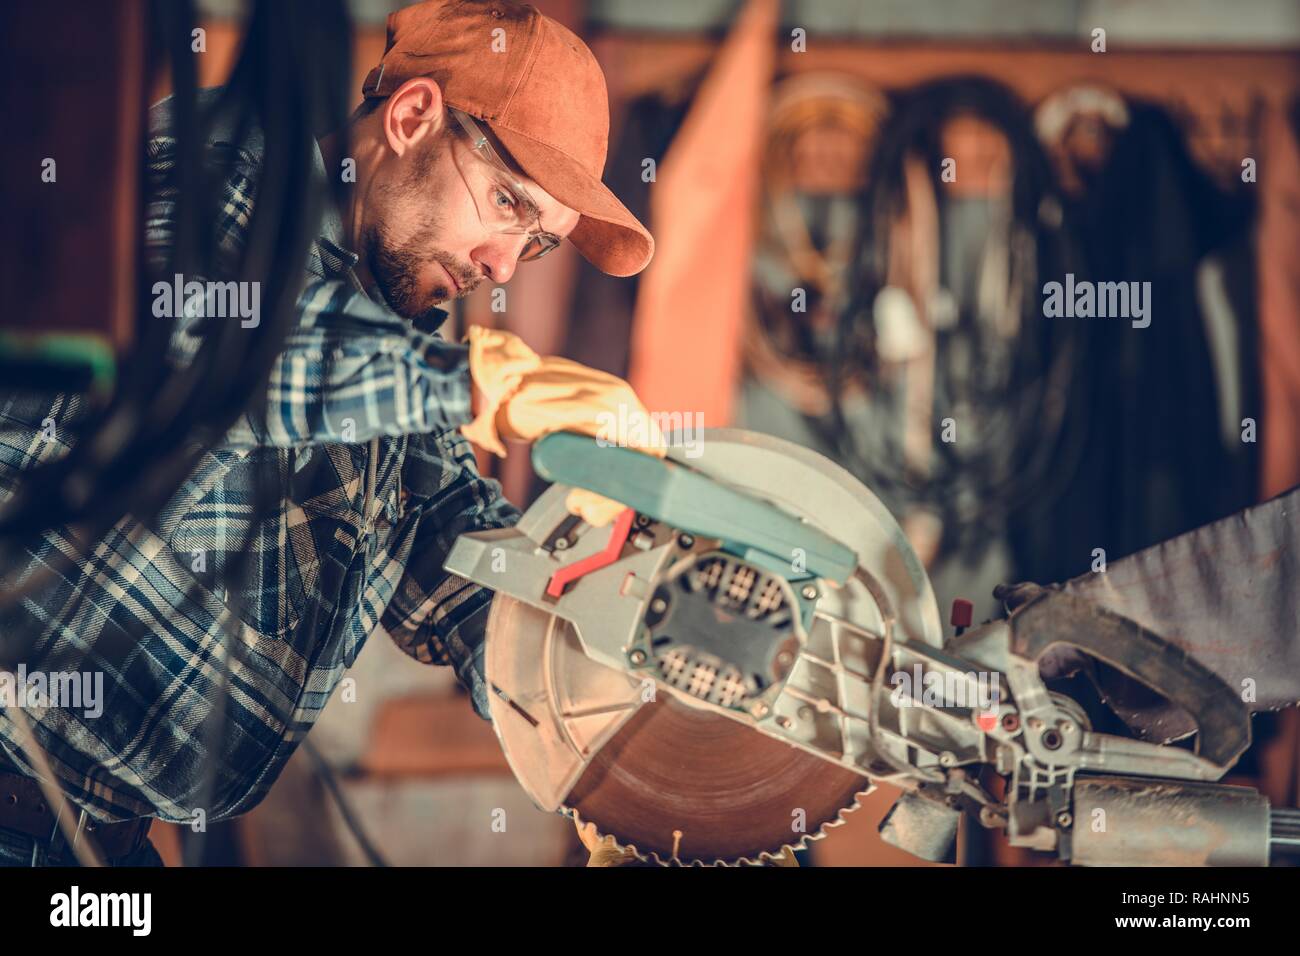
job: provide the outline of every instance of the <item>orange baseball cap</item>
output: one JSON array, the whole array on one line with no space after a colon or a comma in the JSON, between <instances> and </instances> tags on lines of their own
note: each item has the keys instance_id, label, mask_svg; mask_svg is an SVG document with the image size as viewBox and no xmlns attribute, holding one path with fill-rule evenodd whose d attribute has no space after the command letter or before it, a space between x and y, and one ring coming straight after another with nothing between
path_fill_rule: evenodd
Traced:
<instances>
[{"instance_id":1,"label":"orange baseball cap","mask_svg":"<svg viewBox=\"0 0 1300 956\"><path fill-rule=\"evenodd\" d=\"M634 275L647 265L655 249L652 236L602 182L609 132L608 96L604 75L588 47L570 31L532 6L508 0L427 0L392 13L387 20L387 46L379 66L370 71L361 89L365 98L385 98L412 77L427 76L439 83L446 104L486 122L520 168L558 201L580 213L581 217L569 238L586 259L606 273L617 276Z\"/></svg>"}]
</instances>

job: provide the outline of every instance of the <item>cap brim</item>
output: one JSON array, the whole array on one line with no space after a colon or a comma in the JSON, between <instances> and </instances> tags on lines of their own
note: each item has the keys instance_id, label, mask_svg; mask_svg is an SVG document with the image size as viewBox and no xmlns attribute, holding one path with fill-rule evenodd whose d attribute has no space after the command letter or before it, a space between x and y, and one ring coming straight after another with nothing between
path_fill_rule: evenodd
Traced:
<instances>
[{"instance_id":1,"label":"cap brim","mask_svg":"<svg viewBox=\"0 0 1300 956\"><path fill-rule=\"evenodd\" d=\"M630 276L643 270L652 258L655 243L650 233L602 182L561 151L528 136L496 124L491 124L492 131L526 174L557 200L580 214L580 221L568 238L584 257L603 272L616 276Z\"/></svg>"}]
</instances>

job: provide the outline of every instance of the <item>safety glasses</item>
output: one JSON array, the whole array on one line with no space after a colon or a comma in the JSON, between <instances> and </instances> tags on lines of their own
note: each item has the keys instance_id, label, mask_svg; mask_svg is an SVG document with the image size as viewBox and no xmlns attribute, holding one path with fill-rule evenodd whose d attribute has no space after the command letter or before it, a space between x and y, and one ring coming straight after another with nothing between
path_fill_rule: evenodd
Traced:
<instances>
[{"instance_id":1,"label":"safety glasses","mask_svg":"<svg viewBox=\"0 0 1300 956\"><path fill-rule=\"evenodd\" d=\"M529 261L541 258L562 243L562 238L540 228L540 210L523 185L492 146L484 132L470 116L457 109L448 109L470 141L472 154L477 160L472 169L468 167L466 158L453 149L453 159L469 191L483 226L494 232L528 237L518 257L519 261Z\"/></svg>"}]
</instances>

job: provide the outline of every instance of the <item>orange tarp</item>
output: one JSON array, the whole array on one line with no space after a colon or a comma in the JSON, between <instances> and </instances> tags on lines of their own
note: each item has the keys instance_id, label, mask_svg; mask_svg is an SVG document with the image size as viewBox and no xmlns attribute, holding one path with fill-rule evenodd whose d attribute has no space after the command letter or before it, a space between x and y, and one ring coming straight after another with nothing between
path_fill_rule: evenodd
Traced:
<instances>
[{"instance_id":1,"label":"orange tarp","mask_svg":"<svg viewBox=\"0 0 1300 956\"><path fill-rule=\"evenodd\" d=\"M1300 483L1300 248L1296 247L1300 231L1300 145L1282 109L1275 107L1267 112L1264 137L1264 155L1259 167L1261 182L1258 243L1259 325L1264 415L1258 426L1262 457L1261 470L1262 498L1267 499Z\"/></svg>"},{"instance_id":2,"label":"orange tarp","mask_svg":"<svg viewBox=\"0 0 1300 956\"><path fill-rule=\"evenodd\" d=\"M634 321L630 381L651 411L702 413L705 428L729 424L739 375L741 325L749 299L750 268L759 183L759 166L775 57L774 45L778 8L776 0L751 0L722 46L679 131L660 165L651 192L651 227L656 239L656 253L641 282Z\"/></svg>"}]
</instances>

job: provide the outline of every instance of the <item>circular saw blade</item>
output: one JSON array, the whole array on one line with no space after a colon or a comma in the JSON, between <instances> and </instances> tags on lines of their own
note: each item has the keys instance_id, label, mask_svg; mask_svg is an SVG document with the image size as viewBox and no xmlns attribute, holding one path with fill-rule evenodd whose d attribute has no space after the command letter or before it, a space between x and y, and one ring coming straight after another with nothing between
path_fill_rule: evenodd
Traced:
<instances>
[{"instance_id":1,"label":"circular saw blade","mask_svg":"<svg viewBox=\"0 0 1300 956\"><path fill-rule=\"evenodd\" d=\"M873 787L866 776L721 715L693 705L664 688L648 697L644 679L588 658L572 625L540 608L498 592L488 621L486 662L494 726L516 777L539 807L567 811L649 862L693 864L760 862L803 847L839 823ZM896 616L896 624L910 639L940 645L940 618L929 580L898 526L878 499L843 469L805 448L767 436L735 430L705 431L708 454L685 463L772 502L830 532L852 547ZM559 525L567 516L563 503L569 489L554 485L532 507L519 526L535 536ZM847 587L830 596L838 614L878 628L881 609L867 592Z\"/></svg>"},{"instance_id":2,"label":"circular saw blade","mask_svg":"<svg viewBox=\"0 0 1300 956\"><path fill-rule=\"evenodd\" d=\"M601 835L609 835L643 859L681 863L756 862L779 854L783 846L797 849L838 821L870 787L865 777L753 730L740 723L693 707L671 695L663 694L642 706L594 756L565 802L582 822L593 823Z\"/></svg>"}]
</instances>

